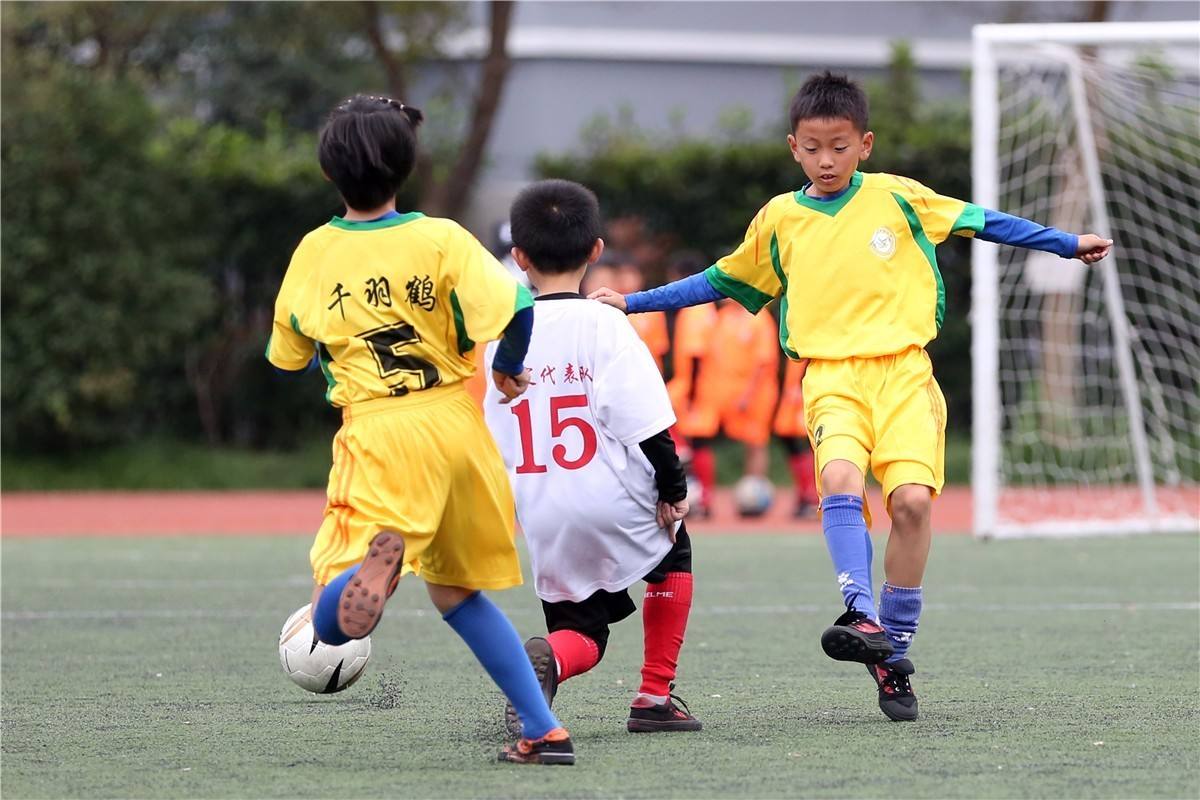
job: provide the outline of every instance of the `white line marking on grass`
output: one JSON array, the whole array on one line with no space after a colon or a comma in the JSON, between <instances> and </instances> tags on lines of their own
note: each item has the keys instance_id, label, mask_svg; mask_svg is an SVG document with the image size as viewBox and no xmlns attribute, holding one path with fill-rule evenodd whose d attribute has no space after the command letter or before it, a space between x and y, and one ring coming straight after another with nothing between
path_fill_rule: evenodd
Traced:
<instances>
[{"instance_id":1,"label":"white line marking on grass","mask_svg":"<svg viewBox=\"0 0 1200 800\"><path fill-rule=\"evenodd\" d=\"M96 619L103 620L176 619L243 619L261 617L273 618L280 615L268 610L241 611L192 609L66 609L48 610L4 611L0 618L13 621ZM1055 612L1118 612L1200 611L1200 602L1111 602L1104 603L980 604L926 605L925 610L988 613ZM692 613L703 615L740 615L744 616L825 613L830 607L822 605L772 605L752 606L732 605L702 606L694 607ZM392 609L387 612L389 617L421 618L437 616L433 609ZM506 613L513 616L532 616L535 612L525 609L507 609Z\"/></svg>"}]
</instances>

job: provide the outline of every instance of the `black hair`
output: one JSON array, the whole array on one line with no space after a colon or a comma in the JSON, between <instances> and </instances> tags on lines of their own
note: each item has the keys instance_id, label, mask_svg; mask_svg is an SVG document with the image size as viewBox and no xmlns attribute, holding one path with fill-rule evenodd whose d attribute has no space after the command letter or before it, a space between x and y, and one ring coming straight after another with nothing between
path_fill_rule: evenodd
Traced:
<instances>
[{"instance_id":1,"label":"black hair","mask_svg":"<svg viewBox=\"0 0 1200 800\"><path fill-rule=\"evenodd\" d=\"M346 204L352 209L365 210L375 209L393 198L410 174L416 160L417 140L416 129L424 118L422 112L391 98L379 96L355 95L333 109L319 135L318 160L326 176L334 183Z\"/></svg>"},{"instance_id":2,"label":"black hair","mask_svg":"<svg viewBox=\"0 0 1200 800\"><path fill-rule=\"evenodd\" d=\"M790 115L791 131L794 133L799 122L808 119L845 119L850 121L861 134L868 130L869 108L867 96L859 85L844 75L836 75L827 70L823 73L811 76L796 93L790 105Z\"/></svg>"},{"instance_id":3,"label":"black hair","mask_svg":"<svg viewBox=\"0 0 1200 800\"><path fill-rule=\"evenodd\" d=\"M702 272L712 263L704 254L696 250L684 250L673 253L669 258L668 271L675 273L681 277L685 277Z\"/></svg>"},{"instance_id":4,"label":"black hair","mask_svg":"<svg viewBox=\"0 0 1200 800\"><path fill-rule=\"evenodd\" d=\"M606 248L597 263L597 266L605 266L613 268L617 268L631 265L638 266L631 253L613 248Z\"/></svg>"},{"instance_id":5,"label":"black hair","mask_svg":"<svg viewBox=\"0 0 1200 800\"><path fill-rule=\"evenodd\" d=\"M571 272L585 263L602 231L598 201L594 193L578 183L558 179L539 181L522 190L512 204L510 213L513 245L523 250L537 270L549 273Z\"/></svg>"}]
</instances>

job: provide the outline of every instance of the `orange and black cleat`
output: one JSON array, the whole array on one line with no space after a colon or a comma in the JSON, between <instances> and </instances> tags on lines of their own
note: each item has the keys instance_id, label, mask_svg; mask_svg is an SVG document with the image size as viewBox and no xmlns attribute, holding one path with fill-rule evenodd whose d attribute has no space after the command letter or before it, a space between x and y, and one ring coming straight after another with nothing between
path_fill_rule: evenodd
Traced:
<instances>
[{"instance_id":1,"label":"orange and black cleat","mask_svg":"<svg viewBox=\"0 0 1200 800\"><path fill-rule=\"evenodd\" d=\"M361 639L370 634L379 622L387 599L395 589L403 566L404 542L399 533L384 531L374 537L356 574L348 581L339 598L337 612L337 625L345 635L353 639Z\"/></svg>"},{"instance_id":2,"label":"orange and black cleat","mask_svg":"<svg viewBox=\"0 0 1200 800\"><path fill-rule=\"evenodd\" d=\"M567 765L575 765L575 754L570 736L564 727L554 729L539 739L532 739L521 738L514 744L506 746L498 755L498 761L522 764Z\"/></svg>"}]
</instances>

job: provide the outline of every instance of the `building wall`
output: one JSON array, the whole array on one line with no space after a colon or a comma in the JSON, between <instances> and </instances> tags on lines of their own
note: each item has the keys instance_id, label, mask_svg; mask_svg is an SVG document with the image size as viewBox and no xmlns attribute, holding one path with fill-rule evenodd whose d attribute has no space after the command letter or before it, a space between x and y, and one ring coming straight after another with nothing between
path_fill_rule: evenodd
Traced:
<instances>
[{"instance_id":1,"label":"building wall","mask_svg":"<svg viewBox=\"0 0 1200 800\"><path fill-rule=\"evenodd\" d=\"M517 6L508 46L514 62L495 124L484 169L467 221L482 236L504 218L512 196L529 178L536 154L580 151L582 130L601 115L613 121L626 113L640 129L665 135L719 136L722 117L735 110L749 115L755 132L778 133L784 148L786 106L791 92L813 70L830 67L867 81L882 74L893 41L903 38L913 46L927 99L967 95L971 29L974 24L1005 22L1064 22L1086 20L1090 2L534 2L523 0ZM1110 2L1107 15L1111 21L1146 21L1200 18L1200 3L1164 2ZM483 27L447 45L450 54L466 60L482 50ZM481 2L471 10L482 27L486 8Z\"/></svg>"}]
</instances>

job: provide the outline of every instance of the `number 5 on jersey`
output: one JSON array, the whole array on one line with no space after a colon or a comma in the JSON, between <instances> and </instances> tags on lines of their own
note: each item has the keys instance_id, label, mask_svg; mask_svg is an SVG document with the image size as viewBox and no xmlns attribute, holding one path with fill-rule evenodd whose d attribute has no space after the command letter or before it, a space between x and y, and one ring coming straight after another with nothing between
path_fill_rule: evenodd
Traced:
<instances>
[{"instance_id":1,"label":"number 5 on jersey","mask_svg":"<svg viewBox=\"0 0 1200 800\"><path fill-rule=\"evenodd\" d=\"M551 453L554 462L563 469L576 470L583 468L593 459L597 450L597 435L592 425L581 417L561 416L564 410L575 408L586 408L588 404L586 394L551 396L549 409L550 417L550 436L557 440L570 428L577 428L582 440L582 450L575 459L567 459L567 446L555 443ZM522 461L515 469L517 474L547 473L547 466L536 463L533 439L533 423L530 402L526 399L511 407L512 413L517 417L520 434Z\"/></svg>"}]
</instances>

